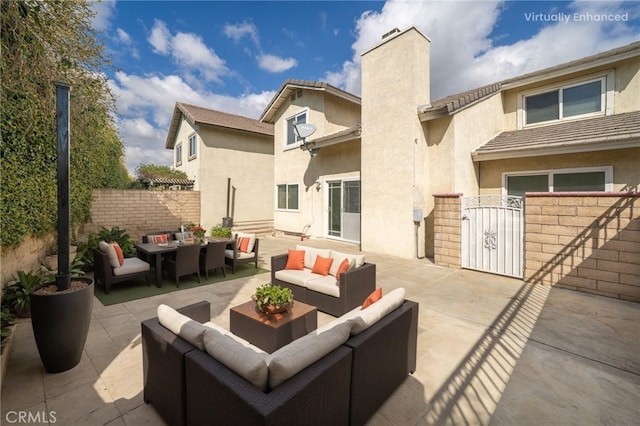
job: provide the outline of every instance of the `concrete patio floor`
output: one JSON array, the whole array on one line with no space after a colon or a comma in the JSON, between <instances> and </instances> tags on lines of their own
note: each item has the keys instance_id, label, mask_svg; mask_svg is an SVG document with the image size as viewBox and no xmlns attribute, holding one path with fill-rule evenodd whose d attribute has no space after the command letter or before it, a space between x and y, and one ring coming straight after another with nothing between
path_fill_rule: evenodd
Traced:
<instances>
[{"instance_id":1,"label":"concrete patio floor","mask_svg":"<svg viewBox=\"0 0 640 426\"><path fill-rule=\"evenodd\" d=\"M377 263L377 283L385 292L398 287L406 288L406 298L420 302L417 371L405 381L369 421L369 425L420 425L443 424L468 425L640 425L640 304L541 286L526 285L519 280L472 271L438 267L425 260L408 260L366 253L367 262ZM268 273L106 307L95 298L91 328L81 363L72 370L54 375L45 373L39 359L29 320L19 323L10 356L8 372L2 390L2 425L18 423L20 413L30 413L34 421L23 424L98 425L158 425L163 423L152 407L143 402L142 354L139 322L155 315L157 305L164 303L177 308L203 299L211 301L213 321L228 328L229 307L246 301L258 285L269 281ZM262 238L260 244L260 266L270 269L270 255L283 253L301 242L290 238ZM300 244L321 247L332 247L345 252L357 252L356 246L325 240L310 240ZM332 318L319 313L319 326Z\"/></svg>"}]
</instances>

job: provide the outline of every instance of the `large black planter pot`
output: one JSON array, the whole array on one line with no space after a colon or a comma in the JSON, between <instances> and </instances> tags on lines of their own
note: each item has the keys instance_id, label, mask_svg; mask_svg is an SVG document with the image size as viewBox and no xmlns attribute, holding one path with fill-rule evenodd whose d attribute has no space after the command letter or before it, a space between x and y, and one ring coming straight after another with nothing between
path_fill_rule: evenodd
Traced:
<instances>
[{"instance_id":1,"label":"large black planter pot","mask_svg":"<svg viewBox=\"0 0 640 426\"><path fill-rule=\"evenodd\" d=\"M57 373L69 370L77 365L80 361L90 326L94 292L94 280L86 277L73 277L72 280L80 280L89 283L87 287L69 292L44 295L37 295L32 291L30 297L32 326L40 357L45 369L49 373ZM44 283L42 286L55 285L54 283Z\"/></svg>"}]
</instances>

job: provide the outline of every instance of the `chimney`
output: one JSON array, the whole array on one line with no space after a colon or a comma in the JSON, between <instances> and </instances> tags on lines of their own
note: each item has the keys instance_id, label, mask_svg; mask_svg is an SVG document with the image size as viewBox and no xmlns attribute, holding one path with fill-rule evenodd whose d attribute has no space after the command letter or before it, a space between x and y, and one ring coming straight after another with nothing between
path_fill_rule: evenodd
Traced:
<instances>
[{"instance_id":1,"label":"chimney","mask_svg":"<svg viewBox=\"0 0 640 426\"><path fill-rule=\"evenodd\" d=\"M382 40L386 39L387 38L392 35L400 33L400 31L397 27L382 35Z\"/></svg>"}]
</instances>

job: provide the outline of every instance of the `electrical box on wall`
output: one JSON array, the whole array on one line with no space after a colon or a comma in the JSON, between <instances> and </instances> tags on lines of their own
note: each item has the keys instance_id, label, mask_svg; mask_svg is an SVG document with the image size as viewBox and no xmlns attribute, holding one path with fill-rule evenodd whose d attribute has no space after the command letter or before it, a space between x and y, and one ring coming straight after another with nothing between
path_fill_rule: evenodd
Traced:
<instances>
[{"instance_id":1,"label":"electrical box on wall","mask_svg":"<svg viewBox=\"0 0 640 426\"><path fill-rule=\"evenodd\" d=\"M423 214L422 209L414 209L413 212L413 221L416 222L421 222L423 219Z\"/></svg>"}]
</instances>

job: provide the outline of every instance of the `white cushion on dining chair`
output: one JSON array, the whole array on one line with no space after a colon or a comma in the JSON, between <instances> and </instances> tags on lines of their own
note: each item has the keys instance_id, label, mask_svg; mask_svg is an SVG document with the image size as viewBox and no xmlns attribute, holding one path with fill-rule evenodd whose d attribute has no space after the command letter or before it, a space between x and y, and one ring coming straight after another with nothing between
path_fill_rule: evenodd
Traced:
<instances>
[{"instance_id":1,"label":"white cushion on dining chair","mask_svg":"<svg viewBox=\"0 0 640 426\"><path fill-rule=\"evenodd\" d=\"M237 254L236 259L248 259L256 257L254 252L248 252L248 253L237 250L236 253ZM227 257L231 259L233 259L233 250L229 249L225 249L225 257Z\"/></svg>"}]
</instances>

